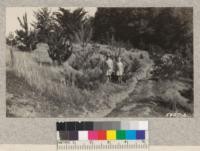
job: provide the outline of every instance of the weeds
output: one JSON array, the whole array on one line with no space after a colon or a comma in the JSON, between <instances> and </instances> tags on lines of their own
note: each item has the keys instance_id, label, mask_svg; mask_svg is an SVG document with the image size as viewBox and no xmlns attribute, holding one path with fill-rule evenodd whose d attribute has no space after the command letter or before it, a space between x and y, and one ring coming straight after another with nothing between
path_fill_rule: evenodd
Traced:
<instances>
[{"instance_id":1,"label":"weeds","mask_svg":"<svg viewBox=\"0 0 200 151\"><path fill-rule=\"evenodd\" d=\"M74 103L78 100L82 100L80 98L84 95L80 90L74 87L67 87L65 83L65 78L64 76L60 74L61 68L62 67L49 66L45 66L37 64L32 58L32 53L20 52L16 50L14 51L13 51L15 62L14 66L11 70L19 77L23 77L27 82L30 86L35 87L41 94L39 95L43 95L49 98L49 99L58 103L70 104ZM9 59L9 54L7 54L7 61L8 69L11 63L11 59ZM81 104L75 103L79 105Z\"/></svg>"}]
</instances>

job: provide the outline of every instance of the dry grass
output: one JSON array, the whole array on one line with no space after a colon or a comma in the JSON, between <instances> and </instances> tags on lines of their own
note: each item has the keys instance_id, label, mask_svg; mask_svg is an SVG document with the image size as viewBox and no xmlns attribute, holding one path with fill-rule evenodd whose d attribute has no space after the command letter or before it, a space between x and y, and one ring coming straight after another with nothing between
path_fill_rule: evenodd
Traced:
<instances>
[{"instance_id":1,"label":"dry grass","mask_svg":"<svg viewBox=\"0 0 200 151\"><path fill-rule=\"evenodd\" d=\"M14 65L15 66L11 67L11 60L9 48L8 48L6 52L6 60L7 70L11 70L12 71L19 77L23 77L27 82L30 86L34 87L41 92L41 95L44 95L53 100L52 101L52 102L56 102L56 104L63 104L67 105L68 104L74 103L77 105L81 105L76 101L83 100L80 98L84 98L87 96L84 94L78 89L74 87L67 87L65 83L65 79L61 72L63 70L62 67L50 66L43 65L38 63L34 61L33 56L35 54L25 52L21 52L16 50L13 51L14 57Z\"/></svg>"},{"instance_id":2,"label":"dry grass","mask_svg":"<svg viewBox=\"0 0 200 151\"><path fill-rule=\"evenodd\" d=\"M56 90L57 86L54 84L56 83L51 80L61 79L63 79L59 73L60 68L49 66L44 66L33 61L31 53L21 52L17 51L13 51L14 55L14 64L13 69L11 66L10 69L12 69L18 76L23 77L24 77L29 84L36 87L40 90L42 91L47 89L51 90L52 89ZM9 69L9 67L11 59L7 59L7 64ZM60 83L59 82L60 87L62 85L64 88L64 84ZM53 89L51 85L48 84L52 84L54 87ZM7 56L9 56L8 54ZM61 81L63 80L59 80Z\"/></svg>"},{"instance_id":3,"label":"dry grass","mask_svg":"<svg viewBox=\"0 0 200 151\"><path fill-rule=\"evenodd\" d=\"M11 66L11 62L10 47L7 47L6 56L6 60L7 70L9 70L18 77L23 78L30 86L34 88L39 92L41 96L46 97L52 109L51 113L56 112L58 113L52 115L67 116L75 116L82 115L78 112L88 112L88 110L95 110L95 108L99 106L96 105L104 106L100 100L108 97L106 96L116 93L121 90L125 89L125 86L118 86L115 84L103 84L96 90L92 90L80 89L75 86L67 86L65 82L65 78L63 72L69 71L66 70L67 66L55 66L50 64L46 65L38 62L37 58L41 59L35 51L30 53L24 52L19 51L13 48L14 60L14 67ZM40 47L41 51L46 51L41 47ZM12 80L11 78L7 80ZM57 109L55 112L55 107ZM86 107L90 106L90 108ZM75 49L78 50L80 49ZM47 59L42 59L45 60Z\"/></svg>"},{"instance_id":4,"label":"dry grass","mask_svg":"<svg viewBox=\"0 0 200 151\"><path fill-rule=\"evenodd\" d=\"M36 101L43 102L49 106L48 112L43 105L43 110L48 117L80 117L92 115L101 116L105 115L104 111L107 110L112 111L115 106L113 106L113 102L116 103L116 97L121 95L129 99L133 100L127 91L129 88L133 88L133 81L130 80L126 83L120 85L115 83L98 83L99 87L96 89L92 89L78 88L77 85L66 85L65 80L65 76L70 73L80 72L79 70L71 69L72 67L70 65L77 61L76 57L72 57L67 61L67 65L63 64L63 66L55 66L51 64L48 60L48 55L46 50L42 45L34 51L30 53L19 51L14 48L13 47L14 65L12 68L11 63L10 47L7 47L6 56L6 60L7 70L11 71L15 75L21 79L25 80L35 92L38 96ZM133 77L139 77L139 79L145 79L147 70L152 63L150 58L148 56L147 52L143 51L136 51L136 50L129 52L123 49L122 58L126 59L130 56L139 60L140 62L141 66L140 68L143 72L140 73L140 71L134 72ZM95 56L101 54L100 50L107 53L109 50L106 46L100 45L100 49L97 53L92 54ZM137 97L142 96L151 97L145 93L139 93L138 86L136 90L133 92L138 94ZM25 99L22 93L22 96L18 96L15 101L15 105L20 103L19 99ZM81 49L79 45L75 45L74 49L76 55ZM152 92L152 90L148 88L146 84L142 84L142 88L146 88ZM12 86L12 79L8 79L10 83L11 88ZM143 59L139 59L141 54L143 55ZM88 45L87 49L90 49L91 45ZM127 60L127 62L131 63L131 60ZM123 105L123 99L118 101L122 101ZM11 107L12 110L12 104Z\"/></svg>"}]
</instances>

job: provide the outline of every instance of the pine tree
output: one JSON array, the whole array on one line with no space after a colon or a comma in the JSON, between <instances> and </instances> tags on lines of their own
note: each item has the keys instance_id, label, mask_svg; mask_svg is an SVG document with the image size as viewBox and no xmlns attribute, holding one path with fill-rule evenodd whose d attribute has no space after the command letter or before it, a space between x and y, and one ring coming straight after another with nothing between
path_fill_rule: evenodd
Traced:
<instances>
[{"instance_id":1,"label":"pine tree","mask_svg":"<svg viewBox=\"0 0 200 151\"><path fill-rule=\"evenodd\" d=\"M34 32L32 32L29 28L27 16L27 15L26 11L22 18L21 20L18 16L18 20L22 29L20 30L16 30L16 35L17 47L21 50L25 51L29 51L33 50L35 46L34 41Z\"/></svg>"},{"instance_id":2,"label":"pine tree","mask_svg":"<svg viewBox=\"0 0 200 151\"><path fill-rule=\"evenodd\" d=\"M78 31L79 29L80 31L81 26L84 22L85 21L85 17L86 11L85 13L84 9L80 8L73 10L75 11L70 12L70 10L62 8L61 9L60 7L59 12L53 13L55 14L57 23L63 28L63 30L64 34L65 34L71 37L74 37L74 33Z\"/></svg>"},{"instance_id":3,"label":"pine tree","mask_svg":"<svg viewBox=\"0 0 200 151\"><path fill-rule=\"evenodd\" d=\"M48 38L48 35L50 31L51 30L54 23L54 19L52 15L52 13L48 8L44 7L39 10L34 12L34 14L36 21L32 23L32 25L34 28L36 32L37 42L47 42Z\"/></svg>"},{"instance_id":4,"label":"pine tree","mask_svg":"<svg viewBox=\"0 0 200 151\"><path fill-rule=\"evenodd\" d=\"M85 22L81 24L80 29L77 30L74 34L76 42L80 43L83 51L84 51L90 41L91 41L93 32L91 24L91 22L92 21L89 20L85 21Z\"/></svg>"}]
</instances>

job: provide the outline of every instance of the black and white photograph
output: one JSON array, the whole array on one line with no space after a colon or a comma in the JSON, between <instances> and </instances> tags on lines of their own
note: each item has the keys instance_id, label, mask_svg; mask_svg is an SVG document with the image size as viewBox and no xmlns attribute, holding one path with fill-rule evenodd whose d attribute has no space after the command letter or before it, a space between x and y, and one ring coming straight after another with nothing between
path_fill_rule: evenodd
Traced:
<instances>
[{"instance_id":1,"label":"black and white photograph","mask_svg":"<svg viewBox=\"0 0 200 151\"><path fill-rule=\"evenodd\" d=\"M193 117L194 109L193 86L193 7L81 7L6 7L6 61L6 117L55 117L78 118L94 117L116 118L127 117L125 118L144 117L188 118Z\"/></svg>"}]
</instances>

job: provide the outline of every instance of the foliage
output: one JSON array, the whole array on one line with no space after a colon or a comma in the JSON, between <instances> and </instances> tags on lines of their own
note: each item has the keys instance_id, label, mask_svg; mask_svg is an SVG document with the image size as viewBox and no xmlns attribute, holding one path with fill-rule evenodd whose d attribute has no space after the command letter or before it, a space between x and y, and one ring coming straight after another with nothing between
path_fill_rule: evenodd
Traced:
<instances>
[{"instance_id":1,"label":"foliage","mask_svg":"<svg viewBox=\"0 0 200 151\"><path fill-rule=\"evenodd\" d=\"M46 7L39 9L40 10L34 12L34 14L36 21L32 23L33 28L34 27L37 37L37 42L47 42L48 38L48 35L55 22L53 17L52 14L52 12L47 8Z\"/></svg>"},{"instance_id":2,"label":"foliage","mask_svg":"<svg viewBox=\"0 0 200 151\"><path fill-rule=\"evenodd\" d=\"M22 29L20 30L16 30L16 35L17 47L21 50L26 51L30 51L34 49L36 45L35 40L35 34L32 30L31 32L28 25L27 13L26 12L21 20L18 16L18 20Z\"/></svg>"},{"instance_id":3,"label":"foliage","mask_svg":"<svg viewBox=\"0 0 200 151\"><path fill-rule=\"evenodd\" d=\"M66 44L66 40L67 40L63 34L63 33L59 27L55 26L54 29L55 30L51 30L49 35L48 42L47 42L49 46L49 50L48 51L49 55L53 62L57 61L59 65L60 65L70 57L72 53L72 47L71 43L69 48Z\"/></svg>"},{"instance_id":4,"label":"foliage","mask_svg":"<svg viewBox=\"0 0 200 151\"><path fill-rule=\"evenodd\" d=\"M105 42L103 38L107 36L111 37L114 36L114 38L118 41L120 40L125 41L132 40L129 42L133 43L135 40L135 44L139 45L138 44L140 40L140 35L144 33L144 30L151 30L146 28L148 24L147 20L142 19L145 17L147 18L147 15L149 15L151 10L146 9L142 8L98 8L96 14L95 13L94 26L94 35L95 39L101 42Z\"/></svg>"},{"instance_id":5,"label":"foliage","mask_svg":"<svg viewBox=\"0 0 200 151\"><path fill-rule=\"evenodd\" d=\"M140 54L140 59L143 59L144 58L142 54Z\"/></svg>"},{"instance_id":6,"label":"foliage","mask_svg":"<svg viewBox=\"0 0 200 151\"><path fill-rule=\"evenodd\" d=\"M166 53L173 53L173 55L178 48L179 51L181 46L184 53L188 48L192 52L192 40L193 42L192 35L193 31L192 30L192 8L98 8L94 18L94 33L93 40L103 43L108 43L108 40L104 37L111 37L113 36L116 41L130 42L133 46L140 49L144 49L152 53L154 53L148 49L149 45L154 46L160 47ZM185 45L189 45L190 47L186 47Z\"/></svg>"},{"instance_id":7,"label":"foliage","mask_svg":"<svg viewBox=\"0 0 200 151\"><path fill-rule=\"evenodd\" d=\"M135 58L130 55L128 56L123 57L124 65L125 65L124 70L124 79L128 80L129 79L133 76L134 72L135 74L140 67L141 69L141 65L138 59Z\"/></svg>"},{"instance_id":8,"label":"foliage","mask_svg":"<svg viewBox=\"0 0 200 151\"><path fill-rule=\"evenodd\" d=\"M94 17L86 17L87 12L83 8L79 8L72 11L61 7L57 12L52 12L47 8L43 8L34 13L36 21L32 23L34 30L32 31L29 29L26 12L22 19L18 18L20 24L23 29L15 31L17 35L15 39L18 47L23 50L32 50L36 43L41 42L46 42L49 46L49 50L48 52L50 57L54 62L56 61L60 64L68 59L72 53L72 49L67 50L64 43L68 37L72 41L79 43L84 51L91 41L96 42L104 43L108 44L110 51L106 51L106 53L110 53L115 57L119 56L123 48L130 50L134 47L136 48L143 49L149 52L151 58L156 62L165 54L173 54L179 58L183 58L182 62L184 62L184 67L182 67L181 76L189 78L193 78L193 46L192 15L193 13L191 8L113 8L103 8L99 7ZM87 52L84 54L79 54L77 62L73 67L80 70L81 63L87 58ZM172 74L178 73L178 68L176 68ZM156 65L162 67L163 63ZM168 71L163 68L163 72ZM102 52L105 50L99 50ZM9 43L8 38L7 41Z\"/></svg>"},{"instance_id":9,"label":"foliage","mask_svg":"<svg viewBox=\"0 0 200 151\"><path fill-rule=\"evenodd\" d=\"M161 59L156 61L153 72L153 76L158 78L161 79L168 79L173 80L178 78L181 74L182 70L184 67L184 60L180 57L173 55L169 54L165 54L167 55L164 55Z\"/></svg>"},{"instance_id":10,"label":"foliage","mask_svg":"<svg viewBox=\"0 0 200 151\"><path fill-rule=\"evenodd\" d=\"M67 47L65 43L68 38L70 38L65 34L65 30L60 23L61 23L59 19L55 17L62 17L58 14L60 13L53 13L47 8L43 8L34 13L36 20L37 21L32 24L37 32L37 41L40 42L46 42L49 46L49 51L48 49L49 56L52 60L53 62L58 61L56 62L60 65L70 57L72 53L72 46L69 48ZM60 10L64 10L65 9L60 8Z\"/></svg>"},{"instance_id":11,"label":"foliage","mask_svg":"<svg viewBox=\"0 0 200 151\"><path fill-rule=\"evenodd\" d=\"M84 51L88 44L91 40L92 36L92 32L93 32L90 20L89 20L85 21L85 22L81 24L80 29L77 30L74 34L76 42L80 43L82 47L83 52Z\"/></svg>"},{"instance_id":12,"label":"foliage","mask_svg":"<svg viewBox=\"0 0 200 151\"><path fill-rule=\"evenodd\" d=\"M105 59L107 54L110 54L114 64L114 72L116 72L116 61L119 55L117 51L113 50L113 51L108 47L104 48L104 45L88 45L84 52L80 47L79 47L77 51L74 53L74 57L75 56L73 61L70 65L75 69L82 72L83 74L77 77L77 86L80 88L84 89L84 88L92 90L98 89L101 84L106 82L106 74L107 66L105 62L106 61ZM136 73L139 68L141 68L141 64L133 52L129 52L126 50L122 50L125 51L122 56L121 54L122 61L124 65L124 73L123 80L126 81L133 77L134 73ZM117 75L113 74L113 83L115 80L115 76Z\"/></svg>"},{"instance_id":13,"label":"foliage","mask_svg":"<svg viewBox=\"0 0 200 151\"><path fill-rule=\"evenodd\" d=\"M63 27L63 33L66 35L73 37L75 32L79 32L77 31L82 27L80 26L84 23L84 19L86 12L83 10L85 9L80 8L73 10L75 11L70 12L70 10L62 8L59 8L59 11L54 13L55 17L55 18L57 22L60 26L62 29Z\"/></svg>"},{"instance_id":14,"label":"foliage","mask_svg":"<svg viewBox=\"0 0 200 151\"><path fill-rule=\"evenodd\" d=\"M157 74L161 79L165 77L169 79L178 78L178 76L193 79L193 45L192 16L192 9L188 8L161 8L157 10L157 15L154 10L154 15L152 15L153 19L151 19L149 25L154 31L148 36L148 34L142 37L143 46L142 43L139 47L147 50L154 61L156 65L160 69L156 68ZM167 65L159 59L166 54L172 54L175 56L171 59L172 65ZM149 39L145 40L148 37L150 37Z\"/></svg>"},{"instance_id":15,"label":"foliage","mask_svg":"<svg viewBox=\"0 0 200 151\"><path fill-rule=\"evenodd\" d=\"M82 108L82 104L85 100L87 98L87 94L85 92L81 92L78 88L72 87L67 87L63 81L64 81L64 77L60 74L61 67L53 67L53 68L50 66L38 65L32 57L33 53L22 52L18 51L13 51L15 58L15 62L14 67L12 71L15 75L24 79L31 87L37 95L41 97L42 96L46 98L47 102L51 104L52 110L55 111L54 107L58 106L60 111L62 107L62 109L61 114L65 111L69 104L70 105L74 105L79 108Z\"/></svg>"},{"instance_id":16,"label":"foliage","mask_svg":"<svg viewBox=\"0 0 200 151\"><path fill-rule=\"evenodd\" d=\"M146 80L146 74L153 63L155 64L152 73L153 77L160 79L159 81L164 88L166 86L161 82L170 80L169 85L173 85L174 89L170 89L170 92L166 93L162 90L162 95L170 96L175 89L172 80L183 80L192 82L193 76L193 53L192 8L98 8L94 18L93 17L87 18L84 9L80 8L73 11L67 9L61 8L56 12L52 12L47 8L43 8L34 13L36 21L32 23L34 30L30 30L26 12L22 19L18 18L20 25L22 29L16 31L16 38L12 35L7 37L7 44L11 45L15 45L22 50L27 51L33 50L36 43L43 42L48 43L48 53L53 62L57 62L60 66L53 66L50 64L39 64L33 58L35 53L29 53L16 51L10 52L11 56L8 65L13 65L12 60L15 60L13 70L17 76L23 77L27 81L29 85L35 88L52 101L53 106L58 106L58 110L63 109L62 113L66 112L66 106L72 109L75 108L79 111L85 110L85 103L97 105L95 98L100 98L98 95L112 95L111 91L107 91L109 86L117 91L116 87L121 87L125 88L128 84L119 85L111 83L105 84L106 80L106 70L105 57L108 53L114 62L114 73L116 70L116 58L120 56L124 66L124 71L123 80L129 82L128 80L135 77L139 80L144 78L144 82L157 83L153 81ZM193 101L192 89L185 90L173 94L179 96L181 95ZM147 83L142 85L145 89L149 89ZM67 39L70 39L70 43L66 44ZM135 88L133 84L129 86ZM173 96L171 100L173 101L175 97ZM73 47L71 42L74 42ZM147 52L138 49L146 50ZM103 92L101 94L97 91ZM105 98L100 100L106 100Z\"/></svg>"},{"instance_id":17,"label":"foliage","mask_svg":"<svg viewBox=\"0 0 200 151\"><path fill-rule=\"evenodd\" d=\"M77 76L77 83L76 81L77 87L84 89L96 90L94 89L96 89L101 85L99 84L105 82L104 60L103 56L95 50L95 47L88 47L84 50L86 51L82 51L82 48L78 48L80 49L75 53L75 58L72 64L71 65L73 68L79 71L82 71L83 74L79 76Z\"/></svg>"}]
</instances>

